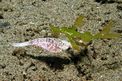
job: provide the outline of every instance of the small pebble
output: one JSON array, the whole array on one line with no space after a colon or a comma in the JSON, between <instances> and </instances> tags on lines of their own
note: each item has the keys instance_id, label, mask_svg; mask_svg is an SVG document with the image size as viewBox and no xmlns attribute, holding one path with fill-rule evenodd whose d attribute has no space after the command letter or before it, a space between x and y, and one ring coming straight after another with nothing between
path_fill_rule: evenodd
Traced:
<instances>
[{"instance_id":1,"label":"small pebble","mask_svg":"<svg viewBox=\"0 0 122 81\"><path fill-rule=\"evenodd\" d=\"M8 22L0 22L0 28L10 28L10 23Z\"/></svg>"}]
</instances>

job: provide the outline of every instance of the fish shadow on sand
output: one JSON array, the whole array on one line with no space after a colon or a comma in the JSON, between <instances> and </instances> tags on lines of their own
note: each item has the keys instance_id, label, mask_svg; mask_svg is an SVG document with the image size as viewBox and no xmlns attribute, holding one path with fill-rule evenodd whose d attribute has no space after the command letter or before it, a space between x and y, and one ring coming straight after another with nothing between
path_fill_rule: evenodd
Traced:
<instances>
[{"instance_id":1,"label":"fish shadow on sand","mask_svg":"<svg viewBox=\"0 0 122 81\"><path fill-rule=\"evenodd\" d=\"M83 74L84 76L84 72L80 70L82 69L81 68L83 67L79 66L79 63L83 60L81 59L87 56L84 54L82 54L82 52L78 54L74 55L76 54L73 54L73 52L69 52L70 56L69 58L63 57L65 58L54 56L35 56L27 54L25 54L25 56L30 57L30 58L38 60L47 64L47 67L48 65L51 69L58 70L63 70L64 69L64 65L66 65L73 64L76 68L79 74Z\"/></svg>"},{"instance_id":2,"label":"fish shadow on sand","mask_svg":"<svg viewBox=\"0 0 122 81\"><path fill-rule=\"evenodd\" d=\"M55 56L35 56L27 54L25 55L29 57L30 57L30 58L38 60L45 63L52 69L59 70L57 69L62 70L64 68L63 65L67 65L70 64L70 59L66 58L63 58Z\"/></svg>"}]
</instances>

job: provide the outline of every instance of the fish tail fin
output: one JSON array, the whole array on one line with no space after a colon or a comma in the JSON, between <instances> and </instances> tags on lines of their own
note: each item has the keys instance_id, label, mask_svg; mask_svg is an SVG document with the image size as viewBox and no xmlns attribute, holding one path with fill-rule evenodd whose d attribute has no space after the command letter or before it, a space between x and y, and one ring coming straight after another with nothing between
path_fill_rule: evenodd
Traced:
<instances>
[{"instance_id":1,"label":"fish tail fin","mask_svg":"<svg viewBox=\"0 0 122 81\"><path fill-rule=\"evenodd\" d=\"M17 47L23 47L31 45L31 43L29 42L24 42L20 43L12 43L12 46Z\"/></svg>"}]
</instances>

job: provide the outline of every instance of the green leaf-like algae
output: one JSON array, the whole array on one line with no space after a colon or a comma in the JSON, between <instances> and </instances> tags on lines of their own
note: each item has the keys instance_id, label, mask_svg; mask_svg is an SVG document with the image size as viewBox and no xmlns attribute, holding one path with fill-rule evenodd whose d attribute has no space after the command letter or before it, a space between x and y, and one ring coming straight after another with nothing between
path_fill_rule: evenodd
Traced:
<instances>
[{"instance_id":1,"label":"green leaf-like algae","mask_svg":"<svg viewBox=\"0 0 122 81\"><path fill-rule=\"evenodd\" d=\"M80 51L80 46L82 46L78 44L75 42L79 42L75 39L79 39L80 42L80 40L83 41L83 43L92 41L92 40L101 38L104 39L109 38L113 38L120 37L120 34L116 33L110 33L111 27L112 29L113 21L111 20L105 25L104 26L102 31L94 35L93 35L89 32L87 31L83 33L78 32L77 29L77 28L82 27L82 26L84 23L84 18L86 17L82 16L80 16L77 18L76 19L74 23L75 24L70 27L59 27L61 28L57 27L56 27L52 25L50 25L52 33L52 34L54 37L58 37L60 34L64 34L68 39L68 40L71 44L74 50Z\"/></svg>"}]
</instances>

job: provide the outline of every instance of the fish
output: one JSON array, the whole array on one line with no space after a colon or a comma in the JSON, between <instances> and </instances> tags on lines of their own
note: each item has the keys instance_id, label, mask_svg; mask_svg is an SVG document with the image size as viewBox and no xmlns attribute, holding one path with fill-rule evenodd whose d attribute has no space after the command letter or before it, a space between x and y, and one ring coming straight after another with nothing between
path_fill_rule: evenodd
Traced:
<instances>
[{"instance_id":1,"label":"fish","mask_svg":"<svg viewBox=\"0 0 122 81\"><path fill-rule=\"evenodd\" d=\"M43 48L43 49L53 53L58 53L64 51L68 50L67 49L72 47L70 43L71 42L66 41L68 40L63 40L58 38L54 38L49 37L45 38L39 38L31 40L26 42L16 43L12 43L12 46L16 47L20 47L31 46L37 46Z\"/></svg>"}]
</instances>

